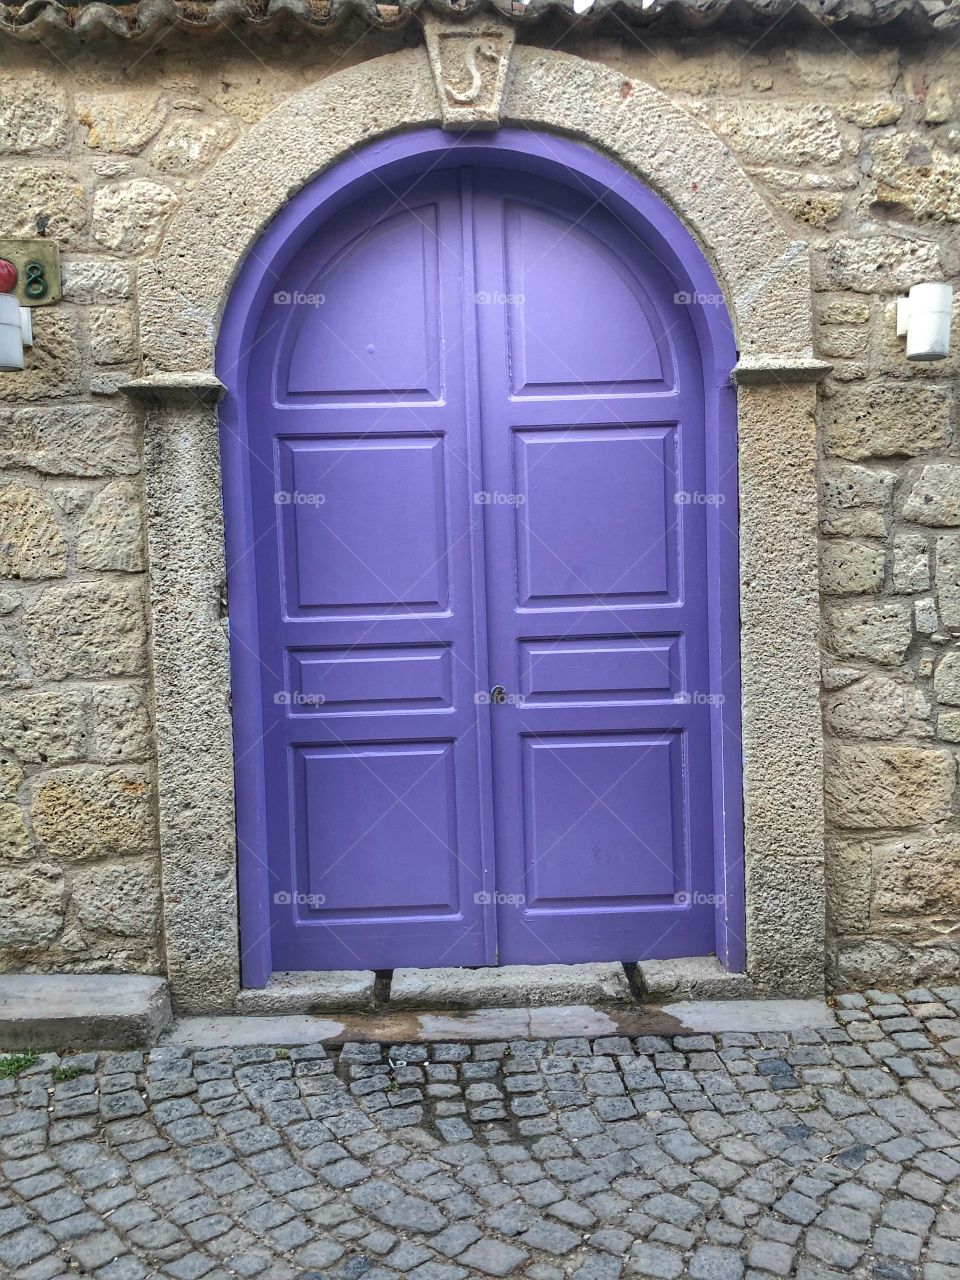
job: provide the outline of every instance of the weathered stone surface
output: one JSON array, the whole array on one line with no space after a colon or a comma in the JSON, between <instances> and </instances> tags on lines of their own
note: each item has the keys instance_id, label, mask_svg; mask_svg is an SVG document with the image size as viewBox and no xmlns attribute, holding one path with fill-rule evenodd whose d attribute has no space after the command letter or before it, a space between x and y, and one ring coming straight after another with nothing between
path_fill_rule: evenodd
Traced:
<instances>
[{"instance_id":1,"label":"weathered stone surface","mask_svg":"<svg viewBox=\"0 0 960 1280\"><path fill-rule=\"evenodd\" d=\"M908 239L889 234L859 237L838 237L829 244L818 259L820 275L825 287L864 293L885 292L907 289L911 285L927 279L938 279L941 271L939 247L933 241Z\"/></svg>"},{"instance_id":2,"label":"weathered stone surface","mask_svg":"<svg viewBox=\"0 0 960 1280\"><path fill-rule=\"evenodd\" d=\"M121 262L102 258L84 258L66 255L60 260L64 301L82 302L123 300L131 297L131 285L130 268Z\"/></svg>"},{"instance_id":3,"label":"weathered stone surface","mask_svg":"<svg viewBox=\"0 0 960 1280\"><path fill-rule=\"evenodd\" d=\"M64 575L67 558L67 543L50 506L38 489L15 483L0 487L0 577L27 579L57 578Z\"/></svg>"},{"instance_id":4,"label":"weathered stone surface","mask_svg":"<svg viewBox=\"0 0 960 1280\"><path fill-rule=\"evenodd\" d=\"M844 746L834 743L829 750L825 773L825 791L828 816L841 827L860 829L915 826L949 817L956 778L956 765L951 752L932 748L855 746Z\"/></svg>"},{"instance_id":5,"label":"weathered stone surface","mask_svg":"<svg viewBox=\"0 0 960 1280\"><path fill-rule=\"evenodd\" d=\"M138 864L125 862L121 865L91 866L79 871L72 881L73 898L80 927L99 933L105 932L130 937L140 936L146 938L155 937L158 921L159 885L155 863L143 861Z\"/></svg>"},{"instance_id":6,"label":"weathered stone surface","mask_svg":"<svg viewBox=\"0 0 960 1280\"><path fill-rule=\"evenodd\" d=\"M719 107L716 126L741 159L749 163L774 163L799 166L815 163L830 165L841 159L844 153L843 140L830 107L805 103L790 104L770 103L759 100L747 100Z\"/></svg>"},{"instance_id":7,"label":"weathered stone surface","mask_svg":"<svg viewBox=\"0 0 960 1280\"><path fill-rule=\"evenodd\" d=\"M892 88L896 81L899 69L897 52L892 49L856 49L840 44L825 32L819 40L794 44L785 51L786 62L806 87L832 97L845 94L873 92Z\"/></svg>"},{"instance_id":8,"label":"weathered stone surface","mask_svg":"<svg viewBox=\"0 0 960 1280\"><path fill-rule=\"evenodd\" d=\"M33 692L3 697L0 701L0 749L26 764L57 764L84 758L88 745L85 717L86 695L78 690L64 690L53 692Z\"/></svg>"},{"instance_id":9,"label":"weathered stone surface","mask_svg":"<svg viewBox=\"0 0 960 1280\"><path fill-rule=\"evenodd\" d=\"M835 933L863 933L868 929L872 896L872 846L869 842L835 837L828 841L826 852L826 873L828 922Z\"/></svg>"},{"instance_id":10,"label":"weathered stone surface","mask_svg":"<svg viewBox=\"0 0 960 1280\"><path fill-rule=\"evenodd\" d=\"M896 123L902 116L904 108L902 102L883 98L874 100L841 104L837 109L842 118L863 128L879 128Z\"/></svg>"},{"instance_id":11,"label":"weathered stone surface","mask_svg":"<svg viewBox=\"0 0 960 1280\"><path fill-rule=\"evenodd\" d=\"M82 182L70 173L50 165L24 166L5 163L0 165L0 236L32 238L38 236L38 225L45 226L45 234L65 247L81 243L86 221L86 198Z\"/></svg>"},{"instance_id":12,"label":"weathered stone surface","mask_svg":"<svg viewBox=\"0 0 960 1280\"><path fill-rule=\"evenodd\" d=\"M92 697L94 722L92 755L97 760L107 762L148 759L152 752L151 725L143 686L130 684L114 684L95 688Z\"/></svg>"},{"instance_id":13,"label":"weathered stone surface","mask_svg":"<svg viewBox=\"0 0 960 1280\"><path fill-rule=\"evenodd\" d=\"M391 1002L400 1008L469 1008L485 1006L507 1007L557 1003L590 1004L600 1001L629 1001L632 995L621 964L594 964L576 965L553 964L541 965L509 965L498 968L400 968L395 970L391 986Z\"/></svg>"},{"instance_id":14,"label":"weathered stone surface","mask_svg":"<svg viewBox=\"0 0 960 1280\"><path fill-rule=\"evenodd\" d=\"M139 674L144 668L145 631L141 591L137 582L93 581L75 583L46 590L24 610L24 623L30 660L37 675L56 680Z\"/></svg>"},{"instance_id":15,"label":"weathered stone surface","mask_svg":"<svg viewBox=\"0 0 960 1280\"><path fill-rule=\"evenodd\" d=\"M0 153L26 153L33 150L54 149L65 140L67 125L66 99L62 88L53 84L46 75L0 75Z\"/></svg>"},{"instance_id":16,"label":"weathered stone surface","mask_svg":"<svg viewBox=\"0 0 960 1280\"><path fill-rule=\"evenodd\" d=\"M88 311L92 354L96 364L107 365L127 363L136 358L136 338L133 316L128 308L116 306L95 306Z\"/></svg>"},{"instance_id":17,"label":"weathered stone surface","mask_svg":"<svg viewBox=\"0 0 960 1280\"><path fill-rule=\"evenodd\" d=\"M865 658L887 665L899 663L903 660L912 638L912 610L909 602L893 599L874 602L855 602L827 607L825 620L827 644L833 654L842 658Z\"/></svg>"},{"instance_id":18,"label":"weathered stone surface","mask_svg":"<svg viewBox=\"0 0 960 1280\"><path fill-rule=\"evenodd\" d=\"M8 404L16 406L28 402L55 399L76 395L81 391L81 353L77 333L77 319L64 308L35 308L33 318L33 346L26 351L24 370L0 373L0 405Z\"/></svg>"},{"instance_id":19,"label":"weathered stone surface","mask_svg":"<svg viewBox=\"0 0 960 1280\"><path fill-rule=\"evenodd\" d=\"M881 739L893 738L908 732L916 736L930 733L930 728L926 721L931 709L922 692L896 678L879 675L867 675L854 683L827 696L824 704L825 720L831 731L841 736Z\"/></svg>"},{"instance_id":20,"label":"weathered stone surface","mask_svg":"<svg viewBox=\"0 0 960 1280\"><path fill-rule=\"evenodd\" d=\"M911 593L929 589L931 581L928 540L923 535L909 534L899 534L894 538L892 568L892 585L895 592Z\"/></svg>"},{"instance_id":21,"label":"weathered stone surface","mask_svg":"<svg viewBox=\"0 0 960 1280\"><path fill-rule=\"evenodd\" d=\"M882 913L892 915L931 913L956 919L960 911L960 835L945 832L928 837L919 837L883 845L878 854L875 908Z\"/></svg>"},{"instance_id":22,"label":"weathered stone surface","mask_svg":"<svg viewBox=\"0 0 960 1280\"><path fill-rule=\"evenodd\" d=\"M31 853L33 845L19 804L6 802L0 804L0 865L6 862L23 860Z\"/></svg>"},{"instance_id":23,"label":"weathered stone surface","mask_svg":"<svg viewBox=\"0 0 960 1280\"><path fill-rule=\"evenodd\" d=\"M960 710L940 710L937 715L936 722L936 735L941 741L953 743L960 743Z\"/></svg>"},{"instance_id":24,"label":"weathered stone surface","mask_svg":"<svg viewBox=\"0 0 960 1280\"><path fill-rule=\"evenodd\" d=\"M150 1050L172 1019L167 984L162 978L123 974L16 974L0 977L0 1043L14 1051L33 1051L38 1046L55 1045L60 1053L81 1049L122 1049L122 1055L114 1058L102 1092L114 1100L105 1102L103 1116L107 1122L119 1115L137 1115L141 1108L131 1101L129 1110L116 1108L117 1088L110 1089L129 1067L136 1071L142 1060L139 1050ZM128 1270L124 1258L133 1256L127 1253L117 1260L123 1270ZM72 1054L66 1065L77 1065L78 1059ZM129 1225L142 1223L142 1219L136 1215ZM124 1091L128 1100L138 1095Z\"/></svg>"},{"instance_id":25,"label":"weathered stone surface","mask_svg":"<svg viewBox=\"0 0 960 1280\"><path fill-rule=\"evenodd\" d=\"M805 225L819 229L825 229L843 213L843 198L841 194L832 192L787 192L779 194L778 202L794 218ZM834 352L824 349L823 355L847 353ZM854 345L862 349L862 344L857 340Z\"/></svg>"},{"instance_id":26,"label":"weathered stone surface","mask_svg":"<svg viewBox=\"0 0 960 1280\"><path fill-rule=\"evenodd\" d=\"M177 203L177 196L170 188L138 177L112 186L101 186L94 197L93 216L93 234L95 239L106 248L115 252L130 254L141 253L155 246L159 239L165 221Z\"/></svg>"},{"instance_id":27,"label":"weathered stone surface","mask_svg":"<svg viewBox=\"0 0 960 1280\"><path fill-rule=\"evenodd\" d=\"M128 480L117 480L105 486L95 497L81 519L78 532L76 553L78 569L138 571L145 567L140 488Z\"/></svg>"},{"instance_id":28,"label":"weathered stone surface","mask_svg":"<svg viewBox=\"0 0 960 1280\"><path fill-rule=\"evenodd\" d=\"M0 758L0 801L12 801L16 799L18 790L23 781L24 771L19 765L7 759Z\"/></svg>"},{"instance_id":29,"label":"weathered stone surface","mask_svg":"<svg viewBox=\"0 0 960 1280\"><path fill-rule=\"evenodd\" d=\"M940 526L960 526L960 463L939 462L924 465L909 491L903 507L903 518L927 525Z\"/></svg>"},{"instance_id":30,"label":"weathered stone surface","mask_svg":"<svg viewBox=\"0 0 960 1280\"><path fill-rule=\"evenodd\" d=\"M209 165L236 137L238 131L234 121L225 119L209 119L177 112L166 125L152 148L151 159L156 168L164 172L179 173L201 169Z\"/></svg>"},{"instance_id":31,"label":"weathered stone surface","mask_svg":"<svg viewBox=\"0 0 960 1280\"><path fill-rule=\"evenodd\" d=\"M953 705L960 706L960 652L952 651L945 654L937 664L934 675L934 691L938 700Z\"/></svg>"},{"instance_id":32,"label":"weathered stone surface","mask_svg":"<svg viewBox=\"0 0 960 1280\"><path fill-rule=\"evenodd\" d=\"M820 314L821 325L866 325L870 319L871 311L869 303L859 298L842 295L830 299L824 306Z\"/></svg>"},{"instance_id":33,"label":"weathered stone surface","mask_svg":"<svg viewBox=\"0 0 960 1280\"><path fill-rule=\"evenodd\" d=\"M820 567L820 578L822 590L828 594L842 594L878 592L883 584L885 553L882 544L837 538L825 541L821 546Z\"/></svg>"},{"instance_id":34,"label":"weathered stone surface","mask_svg":"<svg viewBox=\"0 0 960 1280\"><path fill-rule=\"evenodd\" d=\"M0 625L0 689L19 689L29 687L32 682L30 671L17 636L9 624Z\"/></svg>"},{"instance_id":35,"label":"weathered stone surface","mask_svg":"<svg viewBox=\"0 0 960 1280\"><path fill-rule=\"evenodd\" d=\"M0 466L32 468L50 475L103 476L136 474L140 468L140 417L130 404L117 406L67 405L55 409L37 408L0 408Z\"/></svg>"},{"instance_id":36,"label":"weathered stone surface","mask_svg":"<svg viewBox=\"0 0 960 1280\"><path fill-rule=\"evenodd\" d=\"M87 128L86 146L106 151L133 154L139 153L161 127L166 116L166 108L156 93L145 94L127 91L83 93L77 95L76 108L79 122Z\"/></svg>"},{"instance_id":37,"label":"weathered stone surface","mask_svg":"<svg viewBox=\"0 0 960 1280\"><path fill-rule=\"evenodd\" d=\"M822 468L820 476L821 500L821 529L827 535L884 537L886 533L886 514L890 506L893 492L894 476L893 471L872 469L861 465L832 462Z\"/></svg>"},{"instance_id":38,"label":"weathered stone surface","mask_svg":"<svg viewBox=\"0 0 960 1280\"><path fill-rule=\"evenodd\" d=\"M826 451L833 456L853 460L875 457L915 456L927 451L944 447L949 439L951 398L947 388L886 382L849 385L837 390L822 406Z\"/></svg>"},{"instance_id":39,"label":"weathered stone surface","mask_svg":"<svg viewBox=\"0 0 960 1280\"><path fill-rule=\"evenodd\" d=\"M936 538L935 563L935 582L940 616L943 626L951 628L960 628L960 534L946 534Z\"/></svg>"},{"instance_id":40,"label":"weathered stone surface","mask_svg":"<svg viewBox=\"0 0 960 1280\"><path fill-rule=\"evenodd\" d=\"M50 857L79 861L147 853L153 849L154 829L150 781L146 770L129 767L108 769L91 766L74 766L41 774L34 786L30 819L36 836Z\"/></svg>"},{"instance_id":41,"label":"weathered stone surface","mask_svg":"<svg viewBox=\"0 0 960 1280\"><path fill-rule=\"evenodd\" d=\"M0 868L0 947L14 951L29 949L48 943L58 934L63 926L66 893L63 875L55 867L45 864L34 864L9 870Z\"/></svg>"},{"instance_id":42,"label":"weathered stone surface","mask_svg":"<svg viewBox=\"0 0 960 1280\"><path fill-rule=\"evenodd\" d=\"M960 222L960 159L927 141L905 134L878 136L872 143L872 163L871 174L875 183L874 198L877 203L905 210L920 220L933 218L950 222Z\"/></svg>"}]
</instances>

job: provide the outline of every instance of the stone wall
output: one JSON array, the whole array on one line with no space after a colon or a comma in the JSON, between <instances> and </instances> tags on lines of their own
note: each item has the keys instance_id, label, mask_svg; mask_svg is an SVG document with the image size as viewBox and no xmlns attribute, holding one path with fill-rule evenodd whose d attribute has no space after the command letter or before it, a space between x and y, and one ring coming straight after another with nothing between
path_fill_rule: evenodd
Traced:
<instances>
[{"instance_id":1,"label":"stone wall","mask_svg":"<svg viewBox=\"0 0 960 1280\"><path fill-rule=\"evenodd\" d=\"M194 182L240 134L286 98L324 74L417 39L414 32L244 45L234 36L192 45L173 34L151 49L100 46L80 51L7 49L0 81L0 235L50 234L62 245L65 302L34 312L37 341L25 372L0 377L0 968L163 971L146 636L140 417L117 388L138 370L135 266L156 249L172 213ZM952 382L960 365L960 325L949 362L908 366L893 330L893 298L918 279L955 278L960 268L960 115L951 96L960 82L960 48L831 34L618 38L554 37L534 27L528 38L597 60L658 86L723 138L791 236L808 238L814 253L817 353L835 365L821 395L822 582L830 924L833 967L847 981L923 980L960 971L960 825L956 818L956 752L960 737L960 473Z\"/></svg>"}]
</instances>

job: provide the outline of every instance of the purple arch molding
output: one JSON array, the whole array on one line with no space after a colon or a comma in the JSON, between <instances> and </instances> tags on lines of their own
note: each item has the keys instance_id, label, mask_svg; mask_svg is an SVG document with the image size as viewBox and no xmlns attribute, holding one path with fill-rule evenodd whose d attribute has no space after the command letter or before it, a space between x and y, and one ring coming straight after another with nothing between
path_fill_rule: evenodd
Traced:
<instances>
[{"instance_id":1,"label":"purple arch molding","mask_svg":"<svg viewBox=\"0 0 960 1280\"><path fill-rule=\"evenodd\" d=\"M263 987L272 970L269 932L271 887L268 866L241 833L249 833L255 845L265 848L264 773L256 595L252 574L243 572L243 559L252 542L246 419L243 395L254 331L280 272L306 241L331 217L369 191L383 190L429 170L466 165L518 170L560 182L603 203L656 256L676 283L676 290L697 300L688 308L699 345L703 371L708 489L724 499L707 510L711 688L723 695L711 715L714 783L716 954L728 971L741 972L746 966L742 767L739 664L737 417L735 389L730 376L738 357L733 326L720 286L701 249L675 213L654 192L614 162L580 143L530 130L505 128L492 134L453 134L429 127L376 141L329 169L292 197L266 228L242 264L225 309L217 347L216 372L227 390L220 407L225 530L231 623L252 641L232 654L232 693L235 757L241 974L244 987Z\"/></svg>"}]
</instances>

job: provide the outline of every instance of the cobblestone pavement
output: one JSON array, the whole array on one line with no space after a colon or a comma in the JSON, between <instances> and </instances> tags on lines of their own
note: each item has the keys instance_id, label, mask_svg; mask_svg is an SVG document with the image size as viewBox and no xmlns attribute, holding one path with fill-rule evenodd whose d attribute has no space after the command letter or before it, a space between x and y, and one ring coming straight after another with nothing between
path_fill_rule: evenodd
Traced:
<instances>
[{"instance_id":1,"label":"cobblestone pavement","mask_svg":"<svg viewBox=\"0 0 960 1280\"><path fill-rule=\"evenodd\" d=\"M960 1280L960 988L840 996L836 1030L500 1043L233 1049L45 1056L18 1077L0 1081L0 1275L32 1280L79 1274L109 1280L330 1277L334 1280L459 1280L513 1275L535 1280L616 1280L620 1276L730 1280L793 1275L808 1280L848 1275L886 1280Z\"/></svg>"}]
</instances>

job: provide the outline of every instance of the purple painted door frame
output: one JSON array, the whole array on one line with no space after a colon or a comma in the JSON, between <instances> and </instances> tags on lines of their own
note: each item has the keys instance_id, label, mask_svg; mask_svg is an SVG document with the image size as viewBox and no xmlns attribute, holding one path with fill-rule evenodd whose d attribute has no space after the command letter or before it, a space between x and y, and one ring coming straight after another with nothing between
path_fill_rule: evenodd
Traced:
<instances>
[{"instance_id":1,"label":"purple painted door frame","mask_svg":"<svg viewBox=\"0 0 960 1280\"><path fill-rule=\"evenodd\" d=\"M602 712L568 703L597 655L606 662L621 651L624 627L587 624L584 592L566 586L527 550L520 631L515 626L517 596L497 602L497 589L505 579L491 572L491 552L501 559L507 553L504 538L534 536L533 520L491 522L485 550L471 552L459 567L452 560L461 590L469 579L475 635L487 638L473 653L475 688L488 687L487 651L491 665L512 665L519 645L521 670L510 673L509 682L528 680L529 708L513 704L484 708L469 749L476 761L473 787L462 785L470 773L461 762L451 763L450 792L466 832L477 839L475 856L465 858L470 874L451 890L450 902L462 904L475 886L486 899L478 907L477 948L459 952L452 963L492 963L497 893L517 892L524 877L520 854L492 849L523 842L523 786L535 802L539 785L547 796L562 795L562 782L549 776L554 757L563 756L562 748L536 756L537 743L548 742L576 753L586 732L598 747L622 751L626 766L633 768L632 748L643 732L642 752L667 761L660 773L652 769L644 784L653 794L664 779L687 778L690 756L670 765L683 737L703 745L701 764L710 772L706 787L691 806L684 838L688 861L713 861L706 878L702 874L686 878L692 900L678 902L665 885L663 909L676 913L677 935L697 939L690 951L668 940L646 954L677 955L714 950L728 969L743 969L744 937L740 723L739 724L736 396L728 377L737 353L720 290L701 251L677 219L650 190L615 165L581 145L528 131L503 130L485 137L452 136L436 129L405 134L372 145L319 178L284 207L249 255L230 294L218 346L218 372L228 391L220 410L231 629L243 984L260 987L275 968L316 966L298 964L284 914L288 904L275 902L277 847L283 836L270 809L270 772L278 753L299 752L297 769L315 768L317 759L324 766L317 776L329 795L347 778L360 748L381 768L397 768L396 783L402 789L411 773L409 757L381 743L397 739L388 725L380 736L370 730L347 739L336 729L311 729L307 748L294 734L284 739L283 725L297 719L296 708L281 708L265 694L289 689L290 667L279 667L269 641L264 644L263 618L282 617L299 626L301 658L319 641L311 634L310 566L299 572L301 601L293 609L265 580L262 544L269 542L251 495L262 485L263 449L256 442L257 421L247 420L251 388L275 377L275 359L284 361L285 386L295 392L301 372L263 319L272 295L287 286L308 288L310 244L336 233L338 217L356 218L357 201L373 217L390 203L391 193L431 192L422 175L436 172L438 216L449 220L445 233L436 237L440 254L450 237L460 237L470 279L491 278L492 261L473 263L471 229L455 225L455 209L464 207L442 194L466 182L470 187L472 218L517 217L516 210L507 212L493 174L506 175L511 200L522 212L526 192L532 202L551 203L546 193L556 188L555 202L579 216L622 257L632 251L646 254L643 278L659 302L671 297L678 308L676 324L693 336L699 369L686 364L686 355L674 371L673 392L681 396L672 410L678 425L692 421L702 430L697 469L683 473L684 486L714 498L685 510L684 530L699 526L703 560L698 600L664 582L664 600L675 594L674 602L694 609L694 643L688 644L682 683L668 686L671 693L690 687L691 672L699 697L676 703L676 717L666 729L644 721L644 708L609 696ZM532 401L524 409L534 415L505 425L504 431L488 432L501 451L484 444L484 481L499 473L509 490L531 458L545 460L555 495L567 481L559 465L565 450L552 447L560 441L579 445L589 473L595 458L623 456L625 472L637 448L622 450L628 438L634 446L658 447L657 415L647 405L645 427L639 400L619 416L616 438L594 411L586 428L574 439L561 404L563 378L553 370L551 387L539 386L540 418ZM476 341L461 342L455 370L466 390L467 400L457 403L448 385L443 394L424 386L422 400L452 404L456 420L494 418L498 394L500 402L519 406L523 388L505 386L493 392L486 376L478 398L469 389L478 383L477 359L486 369L505 368L503 342L510 342L502 305L475 309ZM564 906L546 877L537 909L537 931L544 934L544 954L511 951L511 928L517 916L500 911L500 961L555 958L564 944ZM384 632L385 650L398 642L420 647L416 655L439 679L444 651L467 636L443 632L445 622L430 621L426 632L417 632L415 621L380 618L384 626L408 625L408 631ZM271 485L297 482L296 466L310 466L298 429L285 427L270 444ZM428 729L429 709L406 736L433 752L442 771L450 750L461 750L451 719L441 731ZM594 911L600 930L617 939L610 958L640 958L644 943L624 927L616 912ZM480 258L515 252L513 247L549 233L542 225L513 229L500 249L497 234L476 237ZM415 447L397 454L414 482L429 471L430 432L409 430L405 441ZM430 961L399 955L395 963L450 963L442 958L446 929L454 943L458 919L469 914L441 910L430 924L436 930ZM291 534L273 553L277 581L284 574L284 547L303 539L313 526L296 523L298 512L278 508L281 528L287 519ZM517 775L516 803L492 804L497 778L491 777L489 759ZM568 622L543 631L549 653L538 650L538 620L534 615L567 609ZM363 485L391 460L375 448L366 448L360 475ZM509 352L512 369L527 358L538 381L550 375L549 364L534 353ZM650 637L670 631L652 618L652 624L629 627L630 643L650 645ZM349 946L323 967L376 967ZM327 649L346 651L359 642L348 626L323 638ZM538 698L536 680L522 664L532 651L552 691ZM437 616L448 585L435 583L421 594ZM337 838L348 841L355 832L348 812L336 814ZM590 751L580 751L572 776L591 777ZM390 409L400 425L390 430L406 431L401 418L405 412L400 395ZM624 562L623 606L629 606L630 563ZM669 365L669 350L684 348L656 331ZM596 490L597 499L609 499L609 473ZM349 461L337 483L350 496ZM341 400L350 393L349 370L341 372ZM324 444L326 463L333 461L334 430ZM478 433L467 430L461 444L468 452ZM552 848L566 833L546 827ZM446 495L446 513L457 518L457 505ZM443 301L447 315L458 301L452 295ZM301 780L299 793L308 795L314 783ZM677 304L675 294L701 301ZM605 394L616 396L623 388L606 386ZM450 423L436 428L448 437ZM321 821L304 812L301 821ZM459 298L465 312L471 299Z\"/></svg>"}]
</instances>

